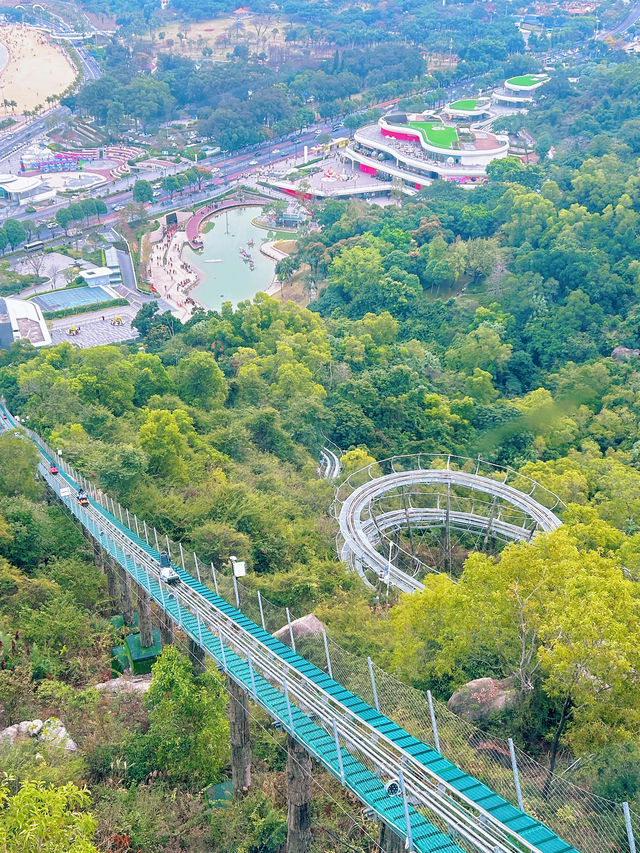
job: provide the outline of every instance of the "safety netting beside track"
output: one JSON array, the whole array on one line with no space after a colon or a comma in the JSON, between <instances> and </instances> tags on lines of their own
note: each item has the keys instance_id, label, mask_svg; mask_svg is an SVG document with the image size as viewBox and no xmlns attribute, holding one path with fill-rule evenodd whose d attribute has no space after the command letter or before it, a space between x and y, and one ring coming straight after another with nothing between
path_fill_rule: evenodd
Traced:
<instances>
[{"instance_id":1,"label":"safety netting beside track","mask_svg":"<svg viewBox=\"0 0 640 853\"><path fill-rule=\"evenodd\" d=\"M518 797L508 741L488 734L453 715L443 703L433 699L434 731L428 694L405 684L372 662L346 650L326 634L318 633L295 638L296 651L338 681L346 688L379 710L412 735L433 746L438 737L440 753L517 807ZM597 796L573 783L560 774L549 774L548 769L515 746L515 752L524 810L542 822L582 853L626 853L630 848L622 804ZM173 561L271 633L277 633L283 643L293 645L288 628L290 621L301 615L275 605L245 584L233 578L229 570L216 569L164 537L158 536L158 545L170 547ZM148 542L154 542L156 531L101 492L65 463L64 469L122 522ZM640 830L640 814L627 812L632 825ZM44 445L51 456L56 456L37 435L27 430L30 437Z\"/></svg>"}]
</instances>

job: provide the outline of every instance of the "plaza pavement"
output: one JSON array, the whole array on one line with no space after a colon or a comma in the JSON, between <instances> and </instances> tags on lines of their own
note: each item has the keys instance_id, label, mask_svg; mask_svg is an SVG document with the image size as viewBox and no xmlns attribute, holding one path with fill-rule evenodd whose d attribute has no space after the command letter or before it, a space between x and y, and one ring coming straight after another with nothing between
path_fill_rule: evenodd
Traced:
<instances>
[{"instance_id":1,"label":"plaza pavement","mask_svg":"<svg viewBox=\"0 0 640 853\"><path fill-rule=\"evenodd\" d=\"M58 344L64 341L68 341L74 346L80 348L89 348L97 346L120 343L138 338L140 333L130 324L138 310L130 306L121 306L100 311L53 320L50 330L53 344ZM73 326L80 327L80 334L73 336L68 335L68 329ZM123 320L122 326L112 326L110 320L118 316Z\"/></svg>"}]
</instances>

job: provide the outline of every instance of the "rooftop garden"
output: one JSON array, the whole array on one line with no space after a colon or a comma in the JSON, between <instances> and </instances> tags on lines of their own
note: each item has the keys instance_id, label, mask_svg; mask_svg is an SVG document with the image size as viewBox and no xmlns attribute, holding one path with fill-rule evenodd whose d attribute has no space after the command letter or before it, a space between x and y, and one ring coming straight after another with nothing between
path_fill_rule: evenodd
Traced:
<instances>
[{"instance_id":1,"label":"rooftop garden","mask_svg":"<svg viewBox=\"0 0 640 853\"><path fill-rule=\"evenodd\" d=\"M449 108L456 110L475 110L478 103L478 99L463 99L451 103Z\"/></svg>"},{"instance_id":2,"label":"rooftop garden","mask_svg":"<svg viewBox=\"0 0 640 853\"><path fill-rule=\"evenodd\" d=\"M548 77L545 75L539 74L541 75L526 74L509 78L506 82L514 86L525 88L530 88L539 84L547 81Z\"/></svg>"},{"instance_id":3,"label":"rooftop garden","mask_svg":"<svg viewBox=\"0 0 640 853\"><path fill-rule=\"evenodd\" d=\"M415 130L419 131L424 141L433 146L445 149L451 149L458 148L458 134L456 128L445 125L438 122L424 121L410 121L409 126Z\"/></svg>"}]
</instances>

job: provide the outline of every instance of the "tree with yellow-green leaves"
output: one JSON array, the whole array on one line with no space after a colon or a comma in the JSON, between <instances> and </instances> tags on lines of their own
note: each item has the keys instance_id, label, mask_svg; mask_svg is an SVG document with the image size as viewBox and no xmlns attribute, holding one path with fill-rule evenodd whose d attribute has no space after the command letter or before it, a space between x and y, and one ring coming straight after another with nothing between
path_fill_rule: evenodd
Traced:
<instances>
[{"instance_id":1,"label":"tree with yellow-green leaves","mask_svg":"<svg viewBox=\"0 0 640 853\"><path fill-rule=\"evenodd\" d=\"M382 476L382 471L376 463L375 458L362 448L355 448L346 452L342 455L340 460L342 470L345 476L362 469L366 466L373 466L370 472L371 477Z\"/></svg>"},{"instance_id":2,"label":"tree with yellow-green leaves","mask_svg":"<svg viewBox=\"0 0 640 853\"><path fill-rule=\"evenodd\" d=\"M171 476L181 479L185 476L185 470L184 462L182 457L186 447L185 439L176 413L161 409L147 411L145 419L139 430L139 442L142 449L147 453L150 471L167 477Z\"/></svg>"},{"instance_id":3,"label":"tree with yellow-green leaves","mask_svg":"<svg viewBox=\"0 0 640 853\"><path fill-rule=\"evenodd\" d=\"M6 779L0 785L0 849L14 853L62 853L98 853L92 841L98 823L87 809L90 804L89 792L72 783L56 786L37 781L23 781L16 792L12 794L12 780Z\"/></svg>"},{"instance_id":4,"label":"tree with yellow-green leaves","mask_svg":"<svg viewBox=\"0 0 640 853\"><path fill-rule=\"evenodd\" d=\"M395 667L402 676L425 682L446 678L454 686L481 674L501 678L512 676L521 692L527 694L541 686L546 695L558 703L558 720L551 747L551 769L563 736L574 746L584 750L640 734L640 617L637 586L624 576L619 561L603 554L603 544L617 546L615 530L576 510L577 532L568 524L549 535L540 535L534 542L509 545L498 558L478 553L471 554L458 584L445 576L427 576L423 593L404 597L390 616L396 635L404 638L395 651ZM578 542L587 542L591 548L580 547Z\"/></svg>"}]
</instances>

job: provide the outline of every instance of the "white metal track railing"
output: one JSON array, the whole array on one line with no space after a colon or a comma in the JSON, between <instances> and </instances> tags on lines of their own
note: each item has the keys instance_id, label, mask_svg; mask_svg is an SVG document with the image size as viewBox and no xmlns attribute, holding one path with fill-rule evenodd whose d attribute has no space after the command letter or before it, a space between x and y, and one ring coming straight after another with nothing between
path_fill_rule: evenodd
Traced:
<instances>
[{"instance_id":1,"label":"white metal track railing","mask_svg":"<svg viewBox=\"0 0 640 853\"><path fill-rule=\"evenodd\" d=\"M439 520L440 524L466 531L485 531L495 538L503 538L515 541L531 539L538 531L550 532L561 525L561 521L552 511L531 496L539 484L525 478L531 485L529 495L500 480L463 470L431 468L403 470L376 477L355 487L349 492L350 484L343 484L337 489L334 510L338 520L342 542L339 548L340 557L357 571L370 586L366 573L372 572L379 577L388 577L390 582L405 592L419 591L425 587L414 576L376 549L388 529L402 529L414 518L433 525ZM411 506L375 516L374 505L390 494L399 499L402 495L402 490L418 486L445 487L450 495L452 489L460 488L487 495L521 512L525 521L522 526L512 524L493 514L484 516L443 506L438 508L419 508ZM395 552L409 564L416 565L416 558L395 544ZM372 465L348 479L357 482L357 475L371 476ZM562 505L558 498L553 495L555 505Z\"/></svg>"},{"instance_id":2,"label":"white metal track railing","mask_svg":"<svg viewBox=\"0 0 640 853\"><path fill-rule=\"evenodd\" d=\"M151 596L164 609L172 596L178 604L178 622L184 631L184 617L188 614L195 618L199 631L187 631L195 642L201 641L199 633L203 628L238 655L251 662L254 670L278 689L284 689L295 706L321 724L326 731L331 731L335 724L346 749L360 759L364 758L382 778L397 776L398 768L402 768L408 796L416 807L428 810L480 853L513 853L525 850L534 853L539 849L508 828L386 736L271 649L197 591L195 578L168 589L159 581L159 562L94 506L84 509L77 504L75 493L60 498L98 541L111 540L119 563ZM43 465L42 474L59 496L63 483L56 475L51 476ZM288 729L288 722L285 715L281 721Z\"/></svg>"}]
</instances>

